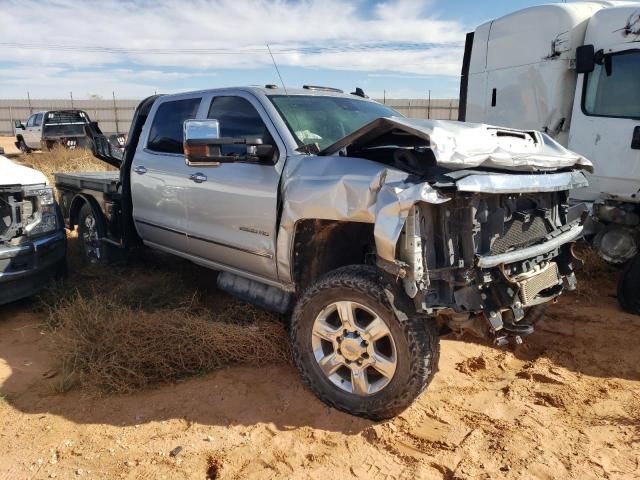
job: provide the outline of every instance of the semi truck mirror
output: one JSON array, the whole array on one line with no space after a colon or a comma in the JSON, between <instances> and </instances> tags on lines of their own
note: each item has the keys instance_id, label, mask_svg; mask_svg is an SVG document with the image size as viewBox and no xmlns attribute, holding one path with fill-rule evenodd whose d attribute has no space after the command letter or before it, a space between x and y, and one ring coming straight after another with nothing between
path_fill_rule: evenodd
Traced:
<instances>
[{"instance_id":1,"label":"semi truck mirror","mask_svg":"<svg viewBox=\"0 0 640 480\"><path fill-rule=\"evenodd\" d=\"M595 64L600 65L605 67L605 72L607 76L611 76L612 72L612 54L606 54L602 49L595 52L594 59Z\"/></svg>"},{"instance_id":2,"label":"semi truck mirror","mask_svg":"<svg viewBox=\"0 0 640 480\"><path fill-rule=\"evenodd\" d=\"M593 72L595 65L595 50L593 45L584 45L576 48L576 72L579 74L584 74Z\"/></svg>"}]
</instances>

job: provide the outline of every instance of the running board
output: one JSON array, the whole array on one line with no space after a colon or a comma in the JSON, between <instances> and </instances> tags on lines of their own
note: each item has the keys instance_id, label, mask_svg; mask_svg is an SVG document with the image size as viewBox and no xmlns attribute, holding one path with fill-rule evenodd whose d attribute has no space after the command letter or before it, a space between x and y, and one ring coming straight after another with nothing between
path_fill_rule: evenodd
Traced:
<instances>
[{"instance_id":1,"label":"running board","mask_svg":"<svg viewBox=\"0 0 640 480\"><path fill-rule=\"evenodd\" d=\"M246 278L227 272L220 272L217 277L217 285L219 289L233 296L267 310L282 314L287 314L292 311L294 302L294 295L279 288Z\"/></svg>"}]
</instances>

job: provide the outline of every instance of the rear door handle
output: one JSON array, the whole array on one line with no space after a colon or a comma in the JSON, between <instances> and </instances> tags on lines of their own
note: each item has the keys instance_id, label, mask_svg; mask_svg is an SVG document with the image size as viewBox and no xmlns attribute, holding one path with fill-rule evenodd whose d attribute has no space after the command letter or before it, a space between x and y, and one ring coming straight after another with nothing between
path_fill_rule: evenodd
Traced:
<instances>
[{"instance_id":1,"label":"rear door handle","mask_svg":"<svg viewBox=\"0 0 640 480\"><path fill-rule=\"evenodd\" d=\"M206 181L207 181L207 176L200 172L198 172L191 175L190 175L189 179L195 182L196 183L202 183Z\"/></svg>"},{"instance_id":2,"label":"rear door handle","mask_svg":"<svg viewBox=\"0 0 640 480\"><path fill-rule=\"evenodd\" d=\"M632 141L631 145L631 149L640 150L640 126L636 126L633 133Z\"/></svg>"},{"instance_id":3,"label":"rear door handle","mask_svg":"<svg viewBox=\"0 0 640 480\"><path fill-rule=\"evenodd\" d=\"M146 167L142 166L138 166L134 168L134 172L140 175L147 173L147 171Z\"/></svg>"}]
</instances>

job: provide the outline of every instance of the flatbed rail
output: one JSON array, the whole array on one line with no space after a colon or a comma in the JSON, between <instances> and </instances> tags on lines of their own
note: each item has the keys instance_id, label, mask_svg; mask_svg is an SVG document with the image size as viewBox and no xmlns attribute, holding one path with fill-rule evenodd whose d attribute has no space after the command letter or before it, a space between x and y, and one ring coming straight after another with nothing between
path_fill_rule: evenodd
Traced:
<instances>
[{"instance_id":1,"label":"flatbed rail","mask_svg":"<svg viewBox=\"0 0 640 480\"><path fill-rule=\"evenodd\" d=\"M101 192L107 194L117 194L119 191L120 175L120 171L112 171L108 172L87 172L65 173L54 173L56 186L69 187L81 190L89 190Z\"/></svg>"}]
</instances>

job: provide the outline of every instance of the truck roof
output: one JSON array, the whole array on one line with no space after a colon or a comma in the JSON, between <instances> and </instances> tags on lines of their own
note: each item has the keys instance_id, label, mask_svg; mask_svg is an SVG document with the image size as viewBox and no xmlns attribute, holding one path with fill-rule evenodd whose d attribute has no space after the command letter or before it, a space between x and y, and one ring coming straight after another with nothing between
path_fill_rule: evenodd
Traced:
<instances>
[{"instance_id":1,"label":"truck roof","mask_svg":"<svg viewBox=\"0 0 640 480\"><path fill-rule=\"evenodd\" d=\"M470 66L470 73L538 63L544 59L550 59L571 61L575 56L575 49L586 43L609 45L626 41L640 40L639 35L628 35L625 41L623 30L633 12L640 13L640 2L618 1L586 1L579 2L548 4L526 8L488 22L478 27L475 32L473 57ZM593 41L584 39L588 28L592 33Z\"/></svg>"},{"instance_id":2,"label":"truck roof","mask_svg":"<svg viewBox=\"0 0 640 480\"><path fill-rule=\"evenodd\" d=\"M258 95L272 96L287 95L292 96L296 95L315 96L324 96L348 98L366 101L374 101L351 93L346 93L330 87L312 87L312 86L300 88L284 88L274 85L267 86L243 86L208 89L170 94L165 95L164 97L178 96L180 95L201 93L204 94L213 94L228 93L231 91L242 91L252 93Z\"/></svg>"},{"instance_id":3,"label":"truck roof","mask_svg":"<svg viewBox=\"0 0 640 480\"><path fill-rule=\"evenodd\" d=\"M573 55L577 47L583 44L587 21L595 12L604 7L603 2L577 2L566 4L562 3L534 6L520 10L486 23L476 28L474 40L474 49L470 66L471 73L537 63L546 58L563 59L567 60Z\"/></svg>"},{"instance_id":4,"label":"truck roof","mask_svg":"<svg viewBox=\"0 0 640 480\"><path fill-rule=\"evenodd\" d=\"M603 9L594 14L588 25L585 40L585 44L593 44L597 49L604 48L609 48L621 44L640 41L640 2L610 2L616 4L612 7Z\"/></svg>"}]
</instances>

